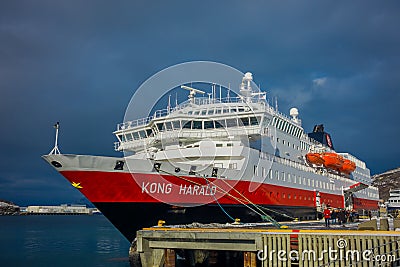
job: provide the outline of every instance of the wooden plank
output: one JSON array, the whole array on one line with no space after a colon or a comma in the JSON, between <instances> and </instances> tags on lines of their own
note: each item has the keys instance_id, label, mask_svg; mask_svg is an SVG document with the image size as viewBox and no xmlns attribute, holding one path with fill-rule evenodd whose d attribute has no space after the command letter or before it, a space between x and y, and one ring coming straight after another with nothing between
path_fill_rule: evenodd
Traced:
<instances>
[{"instance_id":1,"label":"wooden plank","mask_svg":"<svg viewBox=\"0 0 400 267\"><path fill-rule=\"evenodd\" d=\"M372 250L372 252L371 257L375 257L373 256L375 255L373 251L374 246L372 237L366 237L367 244L367 248L370 250ZM375 263L372 261L368 261L368 266L374 267L373 266Z\"/></svg>"},{"instance_id":2,"label":"wooden plank","mask_svg":"<svg viewBox=\"0 0 400 267\"><path fill-rule=\"evenodd\" d=\"M318 252L319 254L320 255L321 255L323 250L327 250L329 245L329 236L325 235L324 237L323 235L322 241L322 245L324 245L320 248L322 249ZM323 265L328 264L329 260L329 258L328 257L324 257L322 261L321 260L320 264ZM329 265L325 265L327 266Z\"/></svg>"},{"instance_id":3,"label":"wooden plank","mask_svg":"<svg viewBox=\"0 0 400 267\"><path fill-rule=\"evenodd\" d=\"M282 258L284 258L282 254L281 255L281 251L284 251L283 246L283 244L282 235L277 235L276 238L277 240L276 245L277 253L276 251L278 263L278 267L282 267L285 266L283 261Z\"/></svg>"},{"instance_id":4,"label":"wooden plank","mask_svg":"<svg viewBox=\"0 0 400 267\"><path fill-rule=\"evenodd\" d=\"M304 259L302 258L303 246L303 241L304 237L303 235L299 235L298 238L298 244L299 260L299 267L303 267L304 265Z\"/></svg>"},{"instance_id":5,"label":"wooden plank","mask_svg":"<svg viewBox=\"0 0 400 267\"><path fill-rule=\"evenodd\" d=\"M273 237L272 235L268 235L267 237L268 243L268 247L267 245L268 250L264 252L267 253L267 262L269 267L272 267L273 265L273 260L274 259L270 258L269 251L272 249L273 245Z\"/></svg>"}]
</instances>

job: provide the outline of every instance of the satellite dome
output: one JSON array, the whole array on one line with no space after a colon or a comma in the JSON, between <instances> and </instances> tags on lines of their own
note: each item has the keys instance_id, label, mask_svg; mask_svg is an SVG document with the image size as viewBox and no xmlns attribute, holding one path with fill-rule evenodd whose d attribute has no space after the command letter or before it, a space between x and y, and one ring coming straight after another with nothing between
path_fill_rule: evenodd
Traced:
<instances>
[{"instance_id":1,"label":"satellite dome","mask_svg":"<svg viewBox=\"0 0 400 267\"><path fill-rule=\"evenodd\" d=\"M250 72L246 72L244 77L245 77L246 80L253 80L252 73Z\"/></svg>"},{"instance_id":2,"label":"satellite dome","mask_svg":"<svg viewBox=\"0 0 400 267\"><path fill-rule=\"evenodd\" d=\"M294 117L292 118L298 118L296 117L300 114L299 113L297 108L291 108L290 111L290 116Z\"/></svg>"}]
</instances>

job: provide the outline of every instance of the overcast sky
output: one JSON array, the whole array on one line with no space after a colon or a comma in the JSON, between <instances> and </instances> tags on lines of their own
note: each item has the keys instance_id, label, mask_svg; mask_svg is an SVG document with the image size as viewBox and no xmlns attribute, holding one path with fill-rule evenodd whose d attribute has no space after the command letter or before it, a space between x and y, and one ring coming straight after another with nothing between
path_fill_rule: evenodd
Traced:
<instances>
[{"instance_id":1,"label":"overcast sky","mask_svg":"<svg viewBox=\"0 0 400 267\"><path fill-rule=\"evenodd\" d=\"M272 97L278 97L280 111L288 114L290 107L298 107L305 131L311 131L314 124L323 123L333 139L336 150L340 152L348 151L366 162L373 174L399 167L399 142L400 130L398 109L400 101L400 36L398 28L400 24L400 1L126 1L0 1L0 198L13 201L20 205L75 202L83 197L39 156L51 151L54 140L53 123L60 121L60 151L67 153L119 156L113 149L114 137L111 133L123 118L125 109L136 88L153 74L171 65L194 60L206 60L224 63L244 72L251 71L257 84Z\"/></svg>"}]
</instances>

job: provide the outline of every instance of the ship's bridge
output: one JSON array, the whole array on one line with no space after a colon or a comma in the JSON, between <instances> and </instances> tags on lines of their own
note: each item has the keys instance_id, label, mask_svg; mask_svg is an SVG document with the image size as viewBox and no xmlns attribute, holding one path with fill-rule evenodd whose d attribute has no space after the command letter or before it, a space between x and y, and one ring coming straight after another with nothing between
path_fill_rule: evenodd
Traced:
<instances>
[{"instance_id":1,"label":"ship's bridge","mask_svg":"<svg viewBox=\"0 0 400 267\"><path fill-rule=\"evenodd\" d=\"M174 142L178 139L180 143L191 143L205 138L212 139L240 138L242 136L248 136L260 134L262 122L266 111L272 112L272 109L264 99L255 97L251 102L246 102L240 97L228 97L223 99L203 98L197 98L191 101L187 101L174 108L161 110L156 111L153 116L133 121L126 122L118 125L117 131L114 132L119 141L116 145L116 150L121 151L139 151L144 149L144 147L159 146L162 140L163 145Z\"/></svg>"}]
</instances>

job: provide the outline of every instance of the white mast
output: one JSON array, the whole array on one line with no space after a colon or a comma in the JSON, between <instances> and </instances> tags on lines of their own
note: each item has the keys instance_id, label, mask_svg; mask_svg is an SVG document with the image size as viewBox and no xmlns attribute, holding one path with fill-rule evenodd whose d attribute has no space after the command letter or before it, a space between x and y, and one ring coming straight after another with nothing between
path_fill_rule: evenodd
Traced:
<instances>
[{"instance_id":1,"label":"white mast","mask_svg":"<svg viewBox=\"0 0 400 267\"><path fill-rule=\"evenodd\" d=\"M168 99L167 114L169 114L171 109L171 95L169 95Z\"/></svg>"},{"instance_id":2,"label":"white mast","mask_svg":"<svg viewBox=\"0 0 400 267\"><path fill-rule=\"evenodd\" d=\"M52 154L61 154L58 148L58 140L59 126L59 122L57 122L54 126L55 130L56 128L55 140L55 144L54 148L50 151L49 155Z\"/></svg>"}]
</instances>

